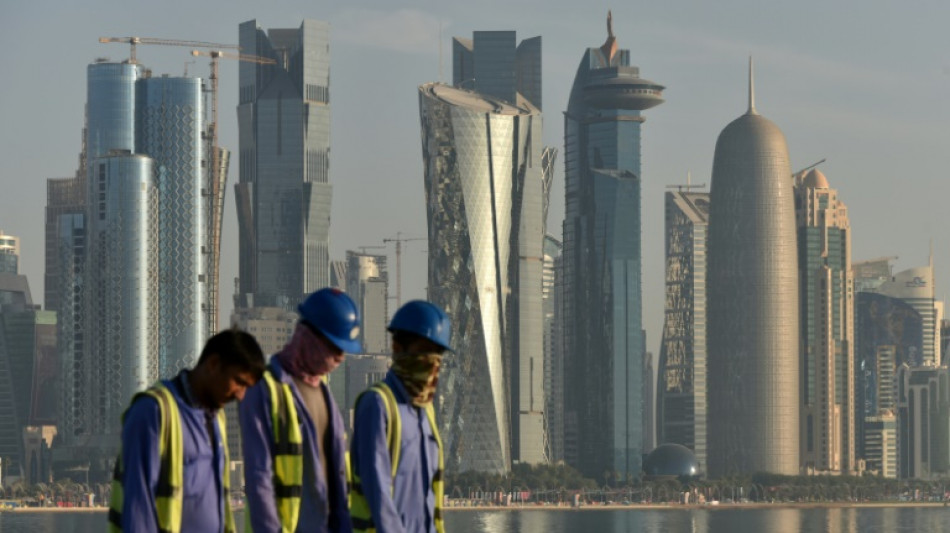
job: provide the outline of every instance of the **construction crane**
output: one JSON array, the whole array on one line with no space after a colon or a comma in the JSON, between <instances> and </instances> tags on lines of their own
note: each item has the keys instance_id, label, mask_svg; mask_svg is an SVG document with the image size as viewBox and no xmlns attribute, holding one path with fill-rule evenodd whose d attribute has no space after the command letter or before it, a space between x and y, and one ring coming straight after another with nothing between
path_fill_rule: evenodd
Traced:
<instances>
[{"instance_id":1,"label":"construction crane","mask_svg":"<svg viewBox=\"0 0 950 533\"><path fill-rule=\"evenodd\" d=\"M211 218L211 240L212 246L209 270L211 275L209 305L209 323L212 327L211 331L217 331L218 317L218 281L220 270L221 229L223 221L223 212L226 175L221 159L223 155L218 143L218 99L219 89L218 60L222 58L267 65L277 64L274 59L245 54L230 53L219 50L204 51L192 50L192 56L207 56L211 58L211 69L212 119L209 128L209 136L211 140L211 200L210 204Z\"/></svg>"},{"instance_id":2,"label":"construction crane","mask_svg":"<svg viewBox=\"0 0 950 533\"><path fill-rule=\"evenodd\" d=\"M426 240L426 238L403 238L401 232L397 232L396 237L383 239L384 244L385 243L395 242L396 264L396 294L397 308L401 306L401 261L402 243L407 242Z\"/></svg>"},{"instance_id":3,"label":"construction crane","mask_svg":"<svg viewBox=\"0 0 950 533\"><path fill-rule=\"evenodd\" d=\"M150 45L159 45L180 46L192 48L231 49L240 50L239 46L226 44L197 41L166 39L143 37L136 37L99 37L99 43L124 43L130 45L130 63L137 63L136 50L137 45L141 44Z\"/></svg>"}]
</instances>

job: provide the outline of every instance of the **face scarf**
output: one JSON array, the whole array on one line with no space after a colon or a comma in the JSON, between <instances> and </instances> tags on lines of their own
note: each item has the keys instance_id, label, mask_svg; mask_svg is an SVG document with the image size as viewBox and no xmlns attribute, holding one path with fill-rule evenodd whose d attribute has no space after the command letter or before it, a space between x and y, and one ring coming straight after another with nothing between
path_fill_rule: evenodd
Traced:
<instances>
[{"instance_id":1,"label":"face scarf","mask_svg":"<svg viewBox=\"0 0 950 533\"><path fill-rule=\"evenodd\" d=\"M330 372L333 357L332 347L323 339L315 334L310 328L303 324L298 324L290 341L276 356L282 367L294 377L313 387L319 386L321 378Z\"/></svg>"},{"instance_id":2,"label":"face scarf","mask_svg":"<svg viewBox=\"0 0 950 533\"><path fill-rule=\"evenodd\" d=\"M391 369L403 384L407 391L412 404L417 407L424 407L431 402L434 397L438 381L438 375L442 359L442 355L438 353L403 353L394 354Z\"/></svg>"}]
</instances>

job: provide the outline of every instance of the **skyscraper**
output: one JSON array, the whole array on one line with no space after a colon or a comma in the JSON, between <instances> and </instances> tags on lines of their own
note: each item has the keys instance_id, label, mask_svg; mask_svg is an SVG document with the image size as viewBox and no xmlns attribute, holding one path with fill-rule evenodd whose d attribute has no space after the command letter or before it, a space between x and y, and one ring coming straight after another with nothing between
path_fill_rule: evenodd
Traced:
<instances>
[{"instance_id":1,"label":"skyscraper","mask_svg":"<svg viewBox=\"0 0 950 533\"><path fill-rule=\"evenodd\" d=\"M561 258L561 242L547 234L544 240L544 250L542 288L542 301L544 317L544 379L545 413L548 459L553 463L564 460L563 431L563 341L560 322L559 269Z\"/></svg>"},{"instance_id":2,"label":"skyscraper","mask_svg":"<svg viewBox=\"0 0 950 533\"><path fill-rule=\"evenodd\" d=\"M27 278L14 272L0 272L0 390L0 456L8 476L26 475L29 462L22 437L26 427L55 424L58 417L58 402L60 367L56 352L56 312L41 310L33 304ZM8 243L16 238L3 234L0 239Z\"/></svg>"},{"instance_id":3,"label":"skyscraper","mask_svg":"<svg viewBox=\"0 0 950 533\"><path fill-rule=\"evenodd\" d=\"M159 360L159 376L172 376L181 369L194 366L209 332L209 257L212 247L209 238L209 205L203 193L209 189L204 168L209 162L203 137L203 97L200 78L161 77L139 79L136 83L136 153L147 154L153 161L151 182L155 188L157 202L158 242L157 255L150 260L157 263L158 286Z\"/></svg>"},{"instance_id":4,"label":"skyscraper","mask_svg":"<svg viewBox=\"0 0 950 533\"><path fill-rule=\"evenodd\" d=\"M846 473L855 471L855 451L854 300L851 260L851 232L847 208L820 170L812 169L795 179L795 200L798 231L801 326L801 428L801 467L817 471Z\"/></svg>"},{"instance_id":5,"label":"skyscraper","mask_svg":"<svg viewBox=\"0 0 950 533\"><path fill-rule=\"evenodd\" d=\"M64 390L74 398L65 400L64 410L77 413L70 437L116 434L122 414L132 395L161 376L167 376L195 363L208 332L209 292L208 256L211 252L207 171L209 152L203 137L204 109L200 78L151 77L150 71L135 62L113 63L101 61L88 66L87 125L84 142L85 180L51 184L51 191L60 188L52 216L58 219L58 228L50 234L57 240L46 247L57 252L49 263L60 271L50 278L59 278L57 304L82 299L81 318L66 312L62 329L72 332L72 342L63 343L63 359L73 364ZM70 188L85 182L84 214L74 213ZM71 275L62 267L71 264L75 267ZM75 274L82 271L81 284Z\"/></svg>"},{"instance_id":6,"label":"skyscraper","mask_svg":"<svg viewBox=\"0 0 950 533\"><path fill-rule=\"evenodd\" d=\"M710 196L708 290L708 473L715 477L759 471L792 475L799 474L799 299L797 237L790 163L784 135L775 124L758 114L755 108L750 58L749 110L724 128L716 143Z\"/></svg>"},{"instance_id":7,"label":"skyscraper","mask_svg":"<svg viewBox=\"0 0 950 533\"><path fill-rule=\"evenodd\" d=\"M542 110L541 75L541 36L523 40L519 45L514 31L474 31L472 39L453 37L453 83L455 87L472 90L486 96L516 105L518 95L529 101L536 109Z\"/></svg>"},{"instance_id":8,"label":"skyscraper","mask_svg":"<svg viewBox=\"0 0 950 533\"><path fill-rule=\"evenodd\" d=\"M388 336L386 330L388 323L388 275L385 255L376 255L347 251L346 258L346 284L344 289L356 302L361 314L360 340L363 354L380 354L389 353Z\"/></svg>"},{"instance_id":9,"label":"skyscraper","mask_svg":"<svg viewBox=\"0 0 950 533\"><path fill-rule=\"evenodd\" d=\"M899 459L898 474L900 478L936 479L945 478L950 471L950 408L950 368L932 366L912 368L902 364L897 373L897 407L898 455Z\"/></svg>"},{"instance_id":10,"label":"skyscraper","mask_svg":"<svg viewBox=\"0 0 950 533\"><path fill-rule=\"evenodd\" d=\"M565 389L564 433L567 442L565 460L589 476L603 478L605 472L621 481L641 473L642 413L641 399L643 346L641 272L641 209L640 192L641 170L640 133L644 118L640 112L662 103L663 86L639 77L639 68L630 66L630 51L618 48L612 29L612 18L608 13L608 39L601 47L587 48L577 70L565 118L565 156L566 210L563 228L564 334L564 372L573 384Z\"/></svg>"},{"instance_id":11,"label":"skyscraper","mask_svg":"<svg viewBox=\"0 0 950 533\"><path fill-rule=\"evenodd\" d=\"M667 192L665 206L666 293L665 316L658 367L657 392L657 444L671 443L680 444L692 450L702 469L707 467L707 301L706 293L707 253L707 237L709 210L709 192L691 192L687 191Z\"/></svg>"},{"instance_id":12,"label":"skyscraper","mask_svg":"<svg viewBox=\"0 0 950 533\"><path fill-rule=\"evenodd\" d=\"M19 250L19 238L5 234L0 229L0 272L18 274Z\"/></svg>"},{"instance_id":13,"label":"skyscraper","mask_svg":"<svg viewBox=\"0 0 950 533\"><path fill-rule=\"evenodd\" d=\"M896 392L895 378L898 366L905 365L918 368L922 364L923 320L915 309L900 299L869 292L857 292L855 299L855 385L856 399L855 436L856 456L870 461L868 445L873 436L870 428L877 423L872 418L896 414Z\"/></svg>"},{"instance_id":14,"label":"skyscraper","mask_svg":"<svg viewBox=\"0 0 950 533\"><path fill-rule=\"evenodd\" d=\"M243 53L274 59L276 66L242 62L239 67L240 96L238 110L239 140L239 183L235 186L239 226L239 292L235 295L237 307L281 307L292 311L306 294L329 284L329 239L331 186L329 182L330 154L329 27L325 22L306 19L299 28L262 30L254 19L239 25L239 42Z\"/></svg>"},{"instance_id":15,"label":"skyscraper","mask_svg":"<svg viewBox=\"0 0 950 533\"><path fill-rule=\"evenodd\" d=\"M940 350L940 324L943 317L944 303L936 298L934 268L932 262L926 266L914 268L902 271L894 275L878 287L875 292L900 299L908 304L918 312L923 320L923 330L922 363L927 364L940 365L942 360Z\"/></svg>"},{"instance_id":16,"label":"skyscraper","mask_svg":"<svg viewBox=\"0 0 950 533\"><path fill-rule=\"evenodd\" d=\"M87 247L85 305L86 369L89 381L86 389L87 425L95 436L117 434L121 427L121 416L133 394L147 387L159 377L159 349L158 293L160 281L155 259L158 255L158 194L153 183L153 160L147 156L124 153L115 154L91 159L88 181L91 192L89 197L101 199L90 203L87 232Z\"/></svg>"},{"instance_id":17,"label":"skyscraper","mask_svg":"<svg viewBox=\"0 0 950 533\"><path fill-rule=\"evenodd\" d=\"M449 468L456 470L507 471L512 461L535 463L544 461L543 330L542 302L543 186L540 110L519 95L513 103L471 91L433 83L419 87L429 238L429 298L444 309L453 321L453 347L458 355L447 360L440 381L440 409ZM475 47L476 62L482 52Z\"/></svg>"},{"instance_id":18,"label":"skyscraper","mask_svg":"<svg viewBox=\"0 0 950 533\"><path fill-rule=\"evenodd\" d=\"M61 248L63 239L70 239L74 233L73 229L62 228L63 221L76 217L75 222L68 222L70 226L77 224L81 230L85 213L85 169L82 165L76 176L68 178L51 178L47 180L47 197L45 231L46 246L45 255L44 305L46 309L60 312L64 305L72 305L62 301L67 297L59 292L63 289L64 277L71 277L75 268L70 259L62 257ZM77 234L82 237L85 231L81 231ZM61 231L65 231L65 236Z\"/></svg>"},{"instance_id":19,"label":"skyscraper","mask_svg":"<svg viewBox=\"0 0 950 533\"><path fill-rule=\"evenodd\" d=\"M557 152L541 148L541 42L538 36L518 43L514 31L475 32L473 40L454 38L453 87L430 83L419 87L429 234L429 298L446 310L453 322L453 344L459 356L446 363L440 383L441 412L450 469L456 470L508 471L512 462L540 463L546 460L544 408L544 323L542 297L544 215L551 176L548 171Z\"/></svg>"}]
</instances>

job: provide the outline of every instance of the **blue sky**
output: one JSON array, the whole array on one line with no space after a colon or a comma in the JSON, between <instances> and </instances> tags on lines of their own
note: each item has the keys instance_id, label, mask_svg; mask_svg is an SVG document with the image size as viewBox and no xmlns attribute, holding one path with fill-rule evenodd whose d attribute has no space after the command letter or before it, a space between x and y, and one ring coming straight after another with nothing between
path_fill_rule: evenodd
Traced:
<instances>
[{"instance_id":1,"label":"blue sky","mask_svg":"<svg viewBox=\"0 0 950 533\"><path fill-rule=\"evenodd\" d=\"M584 49L604 42L606 9L613 8L615 35L644 77L665 85L666 104L648 111L643 131L643 247L644 319L650 350L657 351L663 312L663 195L666 185L684 182L689 170L695 182L708 183L716 137L725 125L746 110L746 57L755 56L757 110L778 124L787 138L794 169L827 157L821 169L849 207L853 232L853 259L899 255L898 269L926 264L930 240L934 244L938 297L950 297L950 246L944 206L950 194L947 173L950 150L950 31L950 2L822 1L625 2L540 0L460 2L388 1L315 2L179 1L150 2L103 0L47 2L6 0L0 10L0 72L4 72L0 110L0 229L22 238L21 272L29 276L35 300L42 300L45 179L72 175L80 149L86 65L101 55L121 60L129 52L125 45L97 43L98 37L129 35L236 43L238 23L254 18L264 27L297 27L303 17L327 20L331 25L332 182L334 186L331 239L332 256L339 259L347 249L375 245L398 231L418 237L425 234L417 85L439 79L440 23L442 28L443 72L451 78L451 36L469 36L473 30L517 30L520 38L542 35L546 144L562 148L563 118L572 79ZM222 62L221 137L223 146L236 149L237 66ZM223 248L222 305L229 312L237 252L233 190L229 186ZM424 243L410 243L403 254L403 298L423 296L426 281ZM186 48L140 46L138 59L156 72L180 75L190 57ZM563 212L563 166L559 160L549 226L558 235ZM188 71L204 77L209 69L201 57ZM237 165L232 165L230 184L237 180Z\"/></svg>"}]
</instances>

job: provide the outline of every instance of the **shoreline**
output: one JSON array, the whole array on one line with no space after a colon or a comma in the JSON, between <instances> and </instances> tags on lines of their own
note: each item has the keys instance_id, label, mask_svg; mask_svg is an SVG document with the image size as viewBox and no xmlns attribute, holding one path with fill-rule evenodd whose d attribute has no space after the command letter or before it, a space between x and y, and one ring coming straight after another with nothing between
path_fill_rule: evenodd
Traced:
<instances>
[{"instance_id":1,"label":"shoreline","mask_svg":"<svg viewBox=\"0 0 950 533\"><path fill-rule=\"evenodd\" d=\"M577 507L567 506L522 505L502 506L470 506L444 507L442 511L577 511L648 510L698 510L703 509L713 511L717 510L746 509L836 509L859 508L911 508L948 507L947 503L941 502L812 502L756 503L707 504L694 504L658 503L648 504L582 505Z\"/></svg>"},{"instance_id":2,"label":"shoreline","mask_svg":"<svg viewBox=\"0 0 950 533\"><path fill-rule=\"evenodd\" d=\"M583 505L578 507L533 505L491 506L470 506L444 507L443 511L451 512L458 511L464 512L497 511L554 511L559 512L608 511L665 510L669 511L686 510L699 510L766 509L832 509L863 508L907 508L948 507L945 502L860 502L753 503L710 504L658 504L600 505ZM0 508L0 513L84 513L109 512L107 507L20 507L16 508Z\"/></svg>"}]
</instances>

